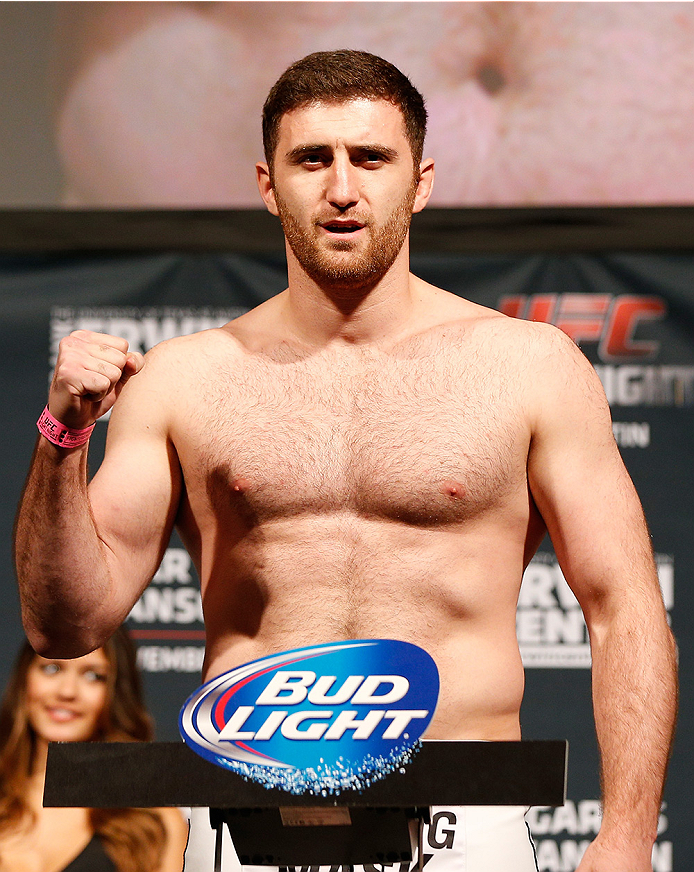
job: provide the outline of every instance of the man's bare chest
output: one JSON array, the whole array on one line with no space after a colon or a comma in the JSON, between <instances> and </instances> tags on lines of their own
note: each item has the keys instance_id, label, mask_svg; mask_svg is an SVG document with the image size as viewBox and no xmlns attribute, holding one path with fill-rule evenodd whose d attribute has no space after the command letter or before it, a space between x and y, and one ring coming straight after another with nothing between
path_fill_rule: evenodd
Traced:
<instances>
[{"instance_id":1,"label":"man's bare chest","mask_svg":"<svg viewBox=\"0 0 694 872\"><path fill-rule=\"evenodd\" d=\"M459 522L492 508L524 484L527 437L518 402L505 378L488 367L470 366L467 371L437 357L406 359L386 359L339 367L319 360L280 365L262 361L226 375L222 369L213 381L200 387L178 449L188 490L204 488L204 496L215 514L233 511L255 523L296 514L320 514L348 510L369 517L390 519L425 527Z\"/></svg>"}]
</instances>

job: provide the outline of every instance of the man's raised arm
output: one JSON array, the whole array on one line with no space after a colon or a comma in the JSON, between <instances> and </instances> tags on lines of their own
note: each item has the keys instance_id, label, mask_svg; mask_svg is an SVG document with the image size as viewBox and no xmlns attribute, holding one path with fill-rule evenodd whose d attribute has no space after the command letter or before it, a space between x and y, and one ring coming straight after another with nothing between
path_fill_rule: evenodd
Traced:
<instances>
[{"instance_id":1,"label":"man's raised arm","mask_svg":"<svg viewBox=\"0 0 694 872\"><path fill-rule=\"evenodd\" d=\"M31 643L38 652L47 656L79 656L101 645L121 623L156 570L171 531L180 489L178 465L167 440L161 405L152 401L153 379L140 353L128 351L128 343L121 338L78 330L62 340L46 411L39 424L40 434L18 513L15 537L15 558L24 626ZM87 457L89 428L118 402L119 423L110 425L106 456L99 473L96 494L88 483ZM130 377L134 380L120 396Z\"/></svg>"},{"instance_id":2,"label":"man's raised arm","mask_svg":"<svg viewBox=\"0 0 694 872\"><path fill-rule=\"evenodd\" d=\"M602 387L591 365L569 339L538 324L540 344L532 407L535 413L528 470L532 494L548 528L560 565L584 612L591 642L594 713L601 758L603 817L600 834L588 848L578 872L652 872L651 857L676 714L677 694L675 641L668 626L645 519L634 488L613 439L609 409Z\"/></svg>"}]
</instances>

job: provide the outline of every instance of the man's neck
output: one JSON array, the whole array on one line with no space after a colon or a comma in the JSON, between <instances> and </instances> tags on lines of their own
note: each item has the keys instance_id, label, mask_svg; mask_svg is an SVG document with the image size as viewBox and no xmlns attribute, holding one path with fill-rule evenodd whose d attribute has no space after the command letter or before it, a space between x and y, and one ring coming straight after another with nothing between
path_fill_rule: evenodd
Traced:
<instances>
[{"instance_id":1,"label":"man's neck","mask_svg":"<svg viewBox=\"0 0 694 872\"><path fill-rule=\"evenodd\" d=\"M372 344L399 335L411 320L416 297L415 286L419 281L409 272L409 260L406 250L396 260L386 274L372 286L358 290L323 287L309 277L293 257L288 260L289 285L285 301L285 320L295 334L304 341L319 345L340 341L350 344Z\"/></svg>"}]
</instances>

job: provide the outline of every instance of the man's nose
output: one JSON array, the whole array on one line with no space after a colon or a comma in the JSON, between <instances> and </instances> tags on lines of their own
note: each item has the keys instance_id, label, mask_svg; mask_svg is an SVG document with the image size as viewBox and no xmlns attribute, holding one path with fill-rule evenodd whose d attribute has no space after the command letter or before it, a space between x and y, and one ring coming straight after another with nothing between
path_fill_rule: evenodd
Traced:
<instances>
[{"instance_id":1,"label":"man's nose","mask_svg":"<svg viewBox=\"0 0 694 872\"><path fill-rule=\"evenodd\" d=\"M359 194L357 182L357 170L346 157L336 156L330 168L328 187L326 194L327 198L331 204L343 210L355 205L359 200Z\"/></svg>"}]
</instances>

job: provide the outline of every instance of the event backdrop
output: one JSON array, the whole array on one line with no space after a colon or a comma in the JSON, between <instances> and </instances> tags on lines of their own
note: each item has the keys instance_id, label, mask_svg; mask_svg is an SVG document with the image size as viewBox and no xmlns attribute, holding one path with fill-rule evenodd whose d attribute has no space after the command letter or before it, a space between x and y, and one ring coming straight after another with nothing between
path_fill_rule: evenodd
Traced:
<instances>
[{"instance_id":1,"label":"event backdrop","mask_svg":"<svg viewBox=\"0 0 694 872\"><path fill-rule=\"evenodd\" d=\"M433 251L413 255L413 272L430 282L513 316L551 321L575 339L596 366L612 407L615 436L642 498L651 530L665 603L680 645L683 683L681 723L654 856L654 872L688 872L694 859L691 811L693 656L690 616L694 611L692 524L694 517L694 256L686 253L516 254L444 254ZM219 325L286 287L283 254L146 252L7 254L0 256L0 345L2 349L5 420L0 457L5 494L0 509L1 552L0 577L5 608L0 636L0 680L3 684L21 633L10 551L11 524L36 435L35 421L42 407L59 339L76 327L121 335L143 352L165 338ZM548 541L526 571L518 605L518 635L526 668L527 690L521 717L525 738L568 738L570 743L569 800L562 809L531 811L541 872L571 872L599 824L597 754L591 717L589 651L583 617L559 570ZM200 681L204 639L200 595L194 568L179 541L174 538L154 579L128 617L160 739L175 739L178 708ZM93 440L91 466L98 464L107 424L98 423Z\"/></svg>"}]
</instances>

